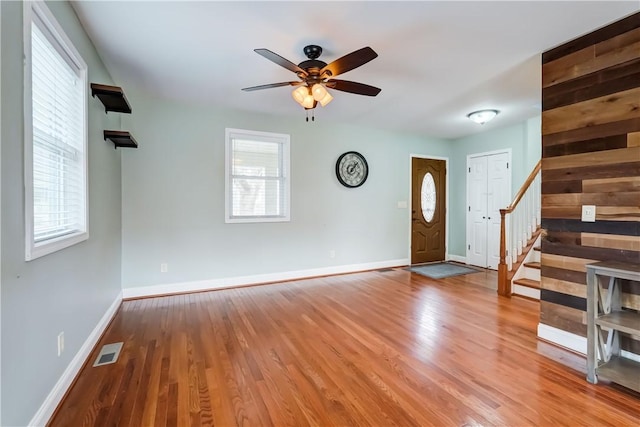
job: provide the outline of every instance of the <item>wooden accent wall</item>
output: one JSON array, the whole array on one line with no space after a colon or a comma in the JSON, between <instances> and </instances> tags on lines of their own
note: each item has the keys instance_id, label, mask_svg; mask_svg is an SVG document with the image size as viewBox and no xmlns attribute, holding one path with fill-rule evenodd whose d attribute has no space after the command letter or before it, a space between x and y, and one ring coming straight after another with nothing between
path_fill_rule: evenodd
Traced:
<instances>
[{"instance_id":1,"label":"wooden accent wall","mask_svg":"<svg viewBox=\"0 0 640 427\"><path fill-rule=\"evenodd\" d=\"M546 52L542 56L543 103L542 126L542 225L545 235L542 242L541 297L541 323L586 337L586 264L603 260L623 260L640 263L640 12L624 19ZM623 305L640 310L640 282L629 282L623 288ZM581 205L596 205L596 223L581 222ZM622 346L640 354L640 341L627 340Z\"/></svg>"}]
</instances>

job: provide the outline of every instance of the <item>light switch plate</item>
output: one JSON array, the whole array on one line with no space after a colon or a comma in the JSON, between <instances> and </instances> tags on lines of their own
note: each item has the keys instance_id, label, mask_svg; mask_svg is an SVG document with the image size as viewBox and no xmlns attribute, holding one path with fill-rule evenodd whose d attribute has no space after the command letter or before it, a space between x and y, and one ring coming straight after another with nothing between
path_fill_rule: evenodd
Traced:
<instances>
[{"instance_id":1,"label":"light switch plate","mask_svg":"<svg viewBox=\"0 0 640 427\"><path fill-rule=\"evenodd\" d=\"M408 201L398 201L397 204L397 208L400 209L406 209L408 205L407 202Z\"/></svg>"},{"instance_id":2,"label":"light switch plate","mask_svg":"<svg viewBox=\"0 0 640 427\"><path fill-rule=\"evenodd\" d=\"M582 222L595 222L596 220L596 206L594 205L583 205L582 208Z\"/></svg>"}]
</instances>

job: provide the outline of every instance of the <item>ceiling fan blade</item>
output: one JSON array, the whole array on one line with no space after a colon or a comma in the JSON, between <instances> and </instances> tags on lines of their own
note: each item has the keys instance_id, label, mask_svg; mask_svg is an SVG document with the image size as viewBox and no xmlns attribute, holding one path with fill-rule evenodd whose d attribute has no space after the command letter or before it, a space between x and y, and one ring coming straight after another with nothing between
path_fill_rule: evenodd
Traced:
<instances>
[{"instance_id":1,"label":"ceiling fan blade","mask_svg":"<svg viewBox=\"0 0 640 427\"><path fill-rule=\"evenodd\" d=\"M269 84L262 85L244 88L241 89L244 91L252 91L272 88L286 86L297 86L303 84L303 82L299 81L294 81L290 82L285 82Z\"/></svg>"},{"instance_id":2,"label":"ceiling fan blade","mask_svg":"<svg viewBox=\"0 0 640 427\"><path fill-rule=\"evenodd\" d=\"M326 86L333 89L356 94L370 96L375 96L382 91L381 89L376 87L361 83L351 81L341 80L332 80L334 79L326 81Z\"/></svg>"},{"instance_id":3,"label":"ceiling fan blade","mask_svg":"<svg viewBox=\"0 0 640 427\"><path fill-rule=\"evenodd\" d=\"M267 49L261 48L259 49L254 49L255 52L275 63L295 73L302 73L305 77L309 74L307 72L294 63Z\"/></svg>"},{"instance_id":4,"label":"ceiling fan blade","mask_svg":"<svg viewBox=\"0 0 640 427\"><path fill-rule=\"evenodd\" d=\"M330 72L332 77L345 73L362 65L374 59L379 55L370 47L365 47L348 54L326 65L320 72L321 76L326 71Z\"/></svg>"}]
</instances>

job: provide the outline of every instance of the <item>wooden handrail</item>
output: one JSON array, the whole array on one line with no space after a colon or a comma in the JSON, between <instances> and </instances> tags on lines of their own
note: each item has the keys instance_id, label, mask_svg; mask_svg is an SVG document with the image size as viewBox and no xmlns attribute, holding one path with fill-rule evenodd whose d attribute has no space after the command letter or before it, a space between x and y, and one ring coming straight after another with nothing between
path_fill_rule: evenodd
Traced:
<instances>
[{"instance_id":1,"label":"wooden handrail","mask_svg":"<svg viewBox=\"0 0 640 427\"><path fill-rule=\"evenodd\" d=\"M505 209L504 208L505 213L511 213L515 208L533 182L536 176L541 169L541 161L540 159L527 178L514 198L511 204Z\"/></svg>"},{"instance_id":2,"label":"wooden handrail","mask_svg":"<svg viewBox=\"0 0 640 427\"><path fill-rule=\"evenodd\" d=\"M501 218L500 231L500 249L498 271L498 294L504 296L511 296L511 285L509 280L507 279L508 273L506 261L506 215L512 213L535 179L541 168L541 160L539 160L517 193L512 202L507 208L499 210Z\"/></svg>"}]
</instances>

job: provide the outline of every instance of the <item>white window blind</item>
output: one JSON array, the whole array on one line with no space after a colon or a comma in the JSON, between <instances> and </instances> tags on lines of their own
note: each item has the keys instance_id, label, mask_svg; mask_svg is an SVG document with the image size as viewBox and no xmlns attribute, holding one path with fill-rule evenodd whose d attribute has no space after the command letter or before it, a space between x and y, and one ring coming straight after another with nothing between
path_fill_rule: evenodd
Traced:
<instances>
[{"instance_id":1,"label":"white window blind","mask_svg":"<svg viewBox=\"0 0 640 427\"><path fill-rule=\"evenodd\" d=\"M248 222L289 221L289 181L288 177L289 159L289 136L285 135L259 132L227 129L227 177L226 181L227 203L227 222Z\"/></svg>"},{"instance_id":2,"label":"white window blind","mask_svg":"<svg viewBox=\"0 0 640 427\"><path fill-rule=\"evenodd\" d=\"M37 5L31 10L30 55L26 72L31 74L24 81L30 84L30 88L26 87L25 102L30 102L30 117L24 117L31 129L27 134L26 164L28 189L27 194L27 259L32 259L86 239L86 183L86 67L75 50L69 51L69 41L55 30L61 31L43 5Z\"/></svg>"}]
</instances>

